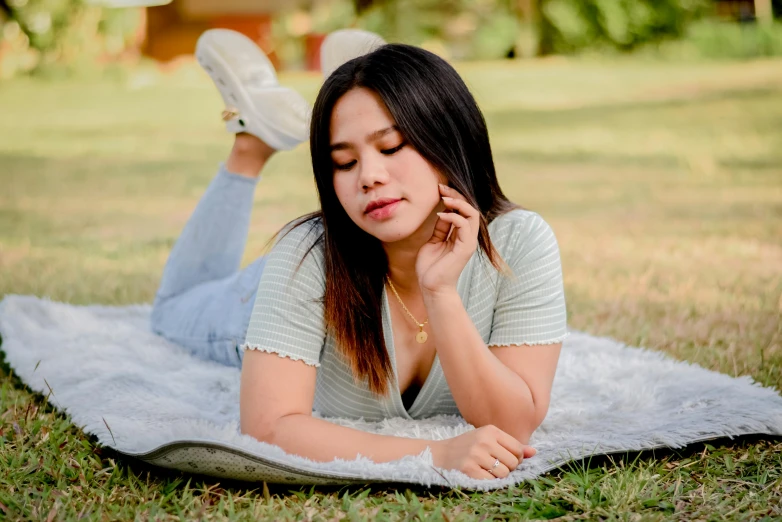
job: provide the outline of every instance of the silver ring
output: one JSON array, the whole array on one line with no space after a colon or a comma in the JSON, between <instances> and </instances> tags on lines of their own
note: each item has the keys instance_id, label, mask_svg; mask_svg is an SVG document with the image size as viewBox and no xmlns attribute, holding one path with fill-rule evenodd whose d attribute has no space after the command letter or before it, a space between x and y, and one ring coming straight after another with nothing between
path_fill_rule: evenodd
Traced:
<instances>
[{"instance_id":1,"label":"silver ring","mask_svg":"<svg viewBox=\"0 0 782 522\"><path fill-rule=\"evenodd\" d=\"M495 459L495 461L492 467L489 471L492 471L500 465L500 463L499 459Z\"/></svg>"}]
</instances>

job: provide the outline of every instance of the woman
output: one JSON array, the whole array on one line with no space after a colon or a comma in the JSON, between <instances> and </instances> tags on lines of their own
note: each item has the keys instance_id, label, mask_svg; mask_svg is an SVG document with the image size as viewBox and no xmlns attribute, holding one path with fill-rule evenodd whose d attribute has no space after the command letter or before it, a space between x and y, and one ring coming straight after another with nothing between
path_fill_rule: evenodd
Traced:
<instances>
[{"instance_id":1,"label":"woman","mask_svg":"<svg viewBox=\"0 0 782 522\"><path fill-rule=\"evenodd\" d=\"M308 133L309 107L296 93L278 85L270 63L250 41L230 31L210 31L202 37L196 54L224 97L229 130L236 133L233 150L202 198L170 255L153 309L152 326L158 332L206 358L241 366L241 432L314 460L352 459L360 454L380 463L430 449L435 465L485 479L504 477L536 451L525 444L545 416L562 341L567 335L565 305L558 247L550 227L535 213L520 209L504 196L497 182L484 118L462 80L448 63L421 48L385 44L366 32L337 32L324 45L324 71L333 70L317 96ZM308 135L321 210L295 221L282 231L270 253L239 271L255 186L266 159L277 149L291 148ZM460 414L477 429L454 438L436 442L367 433L332 423L319 415L377 420L390 417L421 418L439 414Z\"/></svg>"}]
</instances>

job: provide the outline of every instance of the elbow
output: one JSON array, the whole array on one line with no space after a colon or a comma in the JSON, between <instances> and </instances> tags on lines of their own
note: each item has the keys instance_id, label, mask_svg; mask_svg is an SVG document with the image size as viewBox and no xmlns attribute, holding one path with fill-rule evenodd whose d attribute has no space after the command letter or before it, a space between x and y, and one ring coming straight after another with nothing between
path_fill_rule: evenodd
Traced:
<instances>
[{"instance_id":1,"label":"elbow","mask_svg":"<svg viewBox=\"0 0 782 522\"><path fill-rule=\"evenodd\" d=\"M274 434L275 420L264 420L252 423L240 422L240 431L242 434L250 436L261 442L273 444Z\"/></svg>"},{"instance_id":2,"label":"elbow","mask_svg":"<svg viewBox=\"0 0 782 522\"><path fill-rule=\"evenodd\" d=\"M518 408L512 412L507 412L505 418L504 422L496 422L495 425L524 444L528 444L532 435L535 431L542 423L548 411L548 403L544 404L536 405L531 402L524 407Z\"/></svg>"},{"instance_id":3,"label":"elbow","mask_svg":"<svg viewBox=\"0 0 782 522\"><path fill-rule=\"evenodd\" d=\"M542 423L547 415L550 403L550 393L537 392L525 384L519 390L513 400L502 402L501 411L495 411L496 418L504 419L504 426L496 425L524 444L528 444L532 435Z\"/></svg>"},{"instance_id":4,"label":"elbow","mask_svg":"<svg viewBox=\"0 0 782 522\"><path fill-rule=\"evenodd\" d=\"M245 419L240 417L240 429L241 433L251 436L258 441L276 445L278 437L280 420L287 416L285 415L268 415L258 416L254 418Z\"/></svg>"},{"instance_id":5,"label":"elbow","mask_svg":"<svg viewBox=\"0 0 782 522\"><path fill-rule=\"evenodd\" d=\"M528 444L532 435L539 425L539 423L535 421L535 419L528 416L516 419L508 433L524 444Z\"/></svg>"},{"instance_id":6,"label":"elbow","mask_svg":"<svg viewBox=\"0 0 782 522\"><path fill-rule=\"evenodd\" d=\"M507 431L508 434L512 436L523 444L527 445L536 427L531 424L528 419L516 419L516 421L511 425Z\"/></svg>"},{"instance_id":7,"label":"elbow","mask_svg":"<svg viewBox=\"0 0 782 522\"><path fill-rule=\"evenodd\" d=\"M517 422L517 433L513 435L520 441L525 444L528 444L531 437L535 430L541 425L547 414L548 410L548 401L544 404L536 405L532 405Z\"/></svg>"},{"instance_id":8,"label":"elbow","mask_svg":"<svg viewBox=\"0 0 782 522\"><path fill-rule=\"evenodd\" d=\"M267 419L263 419L250 425L241 424L241 433L249 435L262 442L283 447L284 444L281 444L286 438L283 433L285 428L286 421L293 417L301 415L300 413L293 413Z\"/></svg>"}]
</instances>

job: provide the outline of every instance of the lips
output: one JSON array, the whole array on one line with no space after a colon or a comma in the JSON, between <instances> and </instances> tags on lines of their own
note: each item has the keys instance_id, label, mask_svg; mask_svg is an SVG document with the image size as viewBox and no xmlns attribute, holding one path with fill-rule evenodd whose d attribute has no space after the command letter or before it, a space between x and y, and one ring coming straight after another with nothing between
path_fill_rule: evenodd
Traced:
<instances>
[{"instance_id":1,"label":"lips","mask_svg":"<svg viewBox=\"0 0 782 522\"><path fill-rule=\"evenodd\" d=\"M364 211L365 214L369 214L371 212L375 210L395 203L402 200L399 199L387 198L381 198L370 202L367 206Z\"/></svg>"}]
</instances>

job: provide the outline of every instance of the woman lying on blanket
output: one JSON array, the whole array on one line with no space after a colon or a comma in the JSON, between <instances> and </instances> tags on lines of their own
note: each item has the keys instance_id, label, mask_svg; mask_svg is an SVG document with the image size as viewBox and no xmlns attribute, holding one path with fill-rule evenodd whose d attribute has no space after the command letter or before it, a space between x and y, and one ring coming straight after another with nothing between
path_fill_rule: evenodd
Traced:
<instances>
[{"instance_id":1,"label":"woman lying on blanket","mask_svg":"<svg viewBox=\"0 0 782 522\"><path fill-rule=\"evenodd\" d=\"M322 47L325 81L312 110L296 92L279 85L269 60L249 39L228 30L211 30L200 38L196 58L214 81L227 107L223 117L235 139L233 148L186 225L167 262L152 313L152 329L202 357L241 367L241 432L314 460L353 459L359 454L381 463L430 450L436 467L460 470L474 478L504 477L536 451L526 444L546 415L561 343L568 333L558 245L550 227L538 214L521 209L505 197L497 181L484 118L461 78L447 62L418 47L385 43L372 33L348 30L331 34ZM284 227L270 253L240 270L256 185L265 164L274 151L293 148L308 137L321 209ZM478 429L448 440L434 441L378 435L334 424L320 417L418 419L441 414L459 414Z\"/></svg>"}]
</instances>

